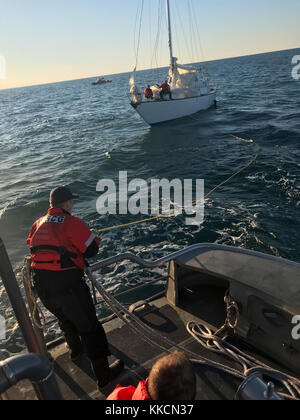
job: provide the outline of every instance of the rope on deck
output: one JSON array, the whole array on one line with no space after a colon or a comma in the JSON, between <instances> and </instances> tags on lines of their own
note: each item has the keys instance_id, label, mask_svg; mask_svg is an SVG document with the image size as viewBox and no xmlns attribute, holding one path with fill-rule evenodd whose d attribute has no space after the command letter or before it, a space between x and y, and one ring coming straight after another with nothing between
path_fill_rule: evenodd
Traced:
<instances>
[{"instance_id":1,"label":"rope on deck","mask_svg":"<svg viewBox=\"0 0 300 420\"><path fill-rule=\"evenodd\" d=\"M217 362L213 362L205 358L201 357L197 354L179 346L167 338L158 333L150 327L140 321L141 320L123 306L111 295L104 289L96 278L88 268L85 273L92 283L93 283L103 299L110 309L132 330L141 338L153 347L158 348L165 352L169 353L171 352L170 348L175 348L187 354L191 359L195 359L198 362L223 371L236 377L239 379L243 380L243 375L236 370L218 363Z\"/></svg>"},{"instance_id":2,"label":"rope on deck","mask_svg":"<svg viewBox=\"0 0 300 420\"><path fill-rule=\"evenodd\" d=\"M288 392L279 394L282 398L294 400L300 400L300 380L279 371L275 370L231 345L215 335L207 328L193 321L187 324L187 330L201 345L210 350L228 357L242 366L242 371L235 369L223 364L209 360L173 342L142 322L139 318L130 312L103 288L89 268L85 273L98 291L105 302L118 317L134 332L143 340L153 347L158 348L170 354L172 347L184 353L194 362L211 367L239 379L243 381L255 372L274 378L283 385ZM234 307L233 302L227 297L229 306ZM233 326L235 322L231 319L227 324ZM228 315L232 311L227 310ZM223 330L222 327L219 332Z\"/></svg>"},{"instance_id":3,"label":"rope on deck","mask_svg":"<svg viewBox=\"0 0 300 420\"><path fill-rule=\"evenodd\" d=\"M281 383L287 390L288 394L280 393L277 394L286 399L300 400L300 380L272 368L255 358L241 351L241 350L225 341L212 332L209 328L194 321L192 321L187 324L187 330L201 346L211 351L226 357L241 365L242 369L242 374L245 379L254 373L265 375L274 379Z\"/></svg>"},{"instance_id":4,"label":"rope on deck","mask_svg":"<svg viewBox=\"0 0 300 420\"><path fill-rule=\"evenodd\" d=\"M44 314L38 303L38 299L34 291L34 290L31 278L31 270L30 266L31 262L31 257L26 258L22 271L22 278L24 287L32 318L34 326L40 330L43 330L46 325L46 319Z\"/></svg>"},{"instance_id":5,"label":"rope on deck","mask_svg":"<svg viewBox=\"0 0 300 420\"><path fill-rule=\"evenodd\" d=\"M34 330L42 353L47 359L52 360L51 354L48 351L45 339L43 330L46 325L46 319L44 314L38 303L38 299L34 290L32 282L31 271L31 257L26 257L24 265L22 271L22 279L27 300L30 312Z\"/></svg>"}]
</instances>

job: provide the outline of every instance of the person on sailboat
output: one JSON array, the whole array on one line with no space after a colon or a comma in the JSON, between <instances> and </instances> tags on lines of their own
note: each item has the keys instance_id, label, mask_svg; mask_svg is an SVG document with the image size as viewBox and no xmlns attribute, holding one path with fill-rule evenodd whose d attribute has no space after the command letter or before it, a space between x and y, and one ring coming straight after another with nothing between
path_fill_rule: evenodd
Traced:
<instances>
[{"instance_id":1,"label":"person on sailboat","mask_svg":"<svg viewBox=\"0 0 300 420\"><path fill-rule=\"evenodd\" d=\"M153 92L149 84L148 87L145 89L144 94L146 99L153 99Z\"/></svg>"},{"instance_id":2,"label":"person on sailboat","mask_svg":"<svg viewBox=\"0 0 300 420\"><path fill-rule=\"evenodd\" d=\"M165 97L163 96L169 95L169 99L171 100L172 99L172 95L170 86L167 81L166 79L165 81L160 87L159 85L160 93L160 98L162 99Z\"/></svg>"}]
</instances>

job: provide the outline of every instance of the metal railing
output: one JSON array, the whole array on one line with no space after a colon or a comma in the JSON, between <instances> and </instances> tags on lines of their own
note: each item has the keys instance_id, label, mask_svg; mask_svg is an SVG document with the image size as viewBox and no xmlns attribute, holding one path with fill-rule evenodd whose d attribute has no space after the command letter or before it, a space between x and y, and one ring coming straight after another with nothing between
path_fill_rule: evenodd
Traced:
<instances>
[{"instance_id":1,"label":"metal railing","mask_svg":"<svg viewBox=\"0 0 300 420\"><path fill-rule=\"evenodd\" d=\"M33 322L33 328L41 353L45 357L51 360L51 356L49 350L64 342L64 338L60 337L49 343L46 342L45 329L57 322L58 321L54 318L50 320L41 322L41 314L42 312L37 303L38 297L35 292L31 277L30 265L31 263L31 258L29 255L25 260L23 271L23 283L27 300L27 301ZM90 267L91 271L97 271L101 269L98 265L102 265L106 267L125 260L135 260L141 266L147 268L147 262L132 254L127 253L105 260ZM167 279L159 277L142 283L120 293L115 294L114 297L119 300L126 295L139 291L144 288L166 280ZM86 278L90 285L91 295L96 309L105 302L102 298L97 298L97 291L93 284L88 278ZM108 313L100 319L101 324L109 321L115 317L115 315L111 313L109 308ZM146 303L155 299L162 295L165 291L161 291L150 296L144 299ZM130 303L123 303L129 307Z\"/></svg>"},{"instance_id":2,"label":"metal railing","mask_svg":"<svg viewBox=\"0 0 300 420\"><path fill-rule=\"evenodd\" d=\"M89 267L90 271L95 272L102 268L127 260L132 262L144 268L152 269L161 267L166 264L175 259L189 252L197 250L211 248L216 250L218 246L213 244L196 244L182 250L177 251L167 256L161 258L155 261L148 261L134 254L130 253L125 253L114 256L94 264Z\"/></svg>"},{"instance_id":3,"label":"metal railing","mask_svg":"<svg viewBox=\"0 0 300 420\"><path fill-rule=\"evenodd\" d=\"M90 272L96 272L103 268L126 261L129 261L141 267L152 270L156 268L159 268L182 256L183 255L198 251L205 252L212 250L228 250L249 255L264 257L267 258L264 255L254 251L244 250L222 245L205 243L194 245L161 258L155 261L148 261L132 253L123 253L103 260L97 263L93 264L89 267ZM115 295L114 297L118 299L131 292L136 291L147 286L166 280L166 278L159 278L141 284L132 288ZM103 299L97 299L97 291L92 283L91 283L90 287L94 304L96 308L103 303ZM26 293L30 309L32 314L32 308L34 308L35 304L32 300L32 291L28 290L30 288L25 286ZM41 340L41 333L40 329L35 329L38 338L44 354L46 357L46 345L43 337ZM45 323L45 327L56 322L55 319ZM144 300L152 300L158 296L156 295ZM107 317L100 320L102 322L107 321ZM276 260L278 259L275 257L267 256Z\"/></svg>"},{"instance_id":4,"label":"metal railing","mask_svg":"<svg viewBox=\"0 0 300 420\"><path fill-rule=\"evenodd\" d=\"M43 332L43 328L39 328L34 324L33 328L13 272L11 267L3 263L4 259L10 265L8 257L5 250L2 240L0 243L0 262L1 260L0 274L4 277L4 281L19 323L24 335L27 346L30 352L41 354L49 358ZM190 255L194 252L204 252L221 250L222 251L227 250L234 252L271 259L278 260L278 257L266 256L258 252L240 249L223 245L203 243L194 245L182 250L177 251L171 254L154 261L149 261L131 253L125 253L114 256L93 264L89 268L90 272L96 272L103 268L125 261L129 261L140 266L151 270L161 267L186 254ZM34 310L36 303L33 299L32 283L30 281L25 289L29 307L33 318L35 317ZM159 278L145 283L140 284L132 289L136 291L144 287L161 281L163 279ZM102 304L103 300L97 300L97 292L91 283L92 296L95 306ZM130 289L114 296L118 299L131 291ZM57 321L55 319L45 323L45 327ZM3 273L4 266L6 266L6 272ZM41 320L37 319L37 323Z\"/></svg>"}]
</instances>

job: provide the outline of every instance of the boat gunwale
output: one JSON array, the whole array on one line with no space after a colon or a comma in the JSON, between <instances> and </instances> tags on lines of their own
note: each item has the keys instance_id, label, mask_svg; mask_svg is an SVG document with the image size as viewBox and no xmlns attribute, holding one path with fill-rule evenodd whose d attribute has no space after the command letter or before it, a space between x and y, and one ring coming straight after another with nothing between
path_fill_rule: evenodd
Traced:
<instances>
[{"instance_id":1,"label":"boat gunwale","mask_svg":"<svg viewBox=\"0 0 300 420\"><path fill-rule=\"evenodd\" d=\"M131 105L136 109L141 105L147 104L151 104L152 105L158 103L173 103L179 101L188 100L193 99L202 98L213 95L217 93L217 89L214 89L214 90L207 94L200 95L186 98L182 98L167 100L159 100L147 101L135 102L131 101Z\"/></svg>"},{"instance_id":2,"label":"boat gunwale","mask_svg":"<svg viewBox=\"0 0 300 420\"><path fill-rule=\"evenodd\" d=\"M196 250L209 251L229 251L257 257L264 259L271 260L300 268L300 263L279 257L267 254L257 251L225 245L206 243L199 243L175 252L159 259L155 261L148 261L132 253L123 253L106 259L92 265L88 268L92 273L104 267L127 260L129 260L143 267L152 269L160 267L177 258Z\"/></svg>"}]
</instances>

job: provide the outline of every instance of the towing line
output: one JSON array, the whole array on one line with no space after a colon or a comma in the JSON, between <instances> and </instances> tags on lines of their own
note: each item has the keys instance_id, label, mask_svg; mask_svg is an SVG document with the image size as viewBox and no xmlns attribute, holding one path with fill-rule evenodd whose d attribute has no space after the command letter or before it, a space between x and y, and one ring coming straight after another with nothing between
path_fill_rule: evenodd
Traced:
<instances>
[{"instance_id":1,"label":"towing line","mask_svg":"<svg viewBox=\"0 0 300 420\"><path fill-rule=\"evenodd\" d=\"M94 230L98 233L101 233L119 229L144 223L154 221L160 219L167 219L172 217L176 217L182 214L182 207L179 213L174 211L174 210L167 214L163 215L159 215L137 221L113 226L105 228ZM257 159L259 154L257 152L248 164L240 169L232 175L223 181L207 193L204 198L206 199L212 194L219 189L224 185L250 167ZM255 143L255 141L251 139L245 139L232 135L230 136L238 141L242 141L248 143ZM193 206L197 205L197 201L193 201ZM173 204L175 203L170 203Z\"/></svg>"}]
</instances>

